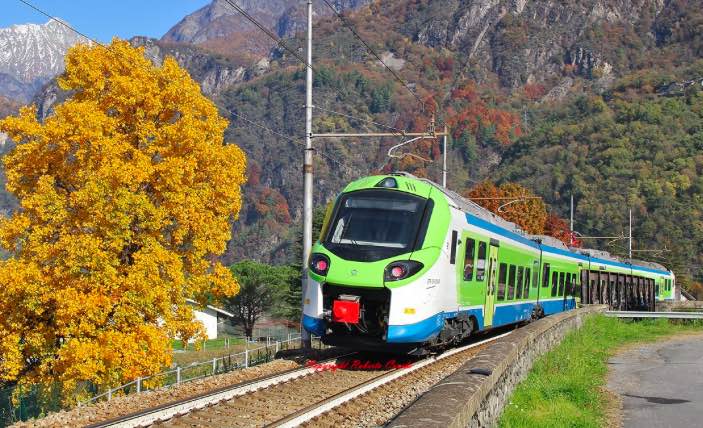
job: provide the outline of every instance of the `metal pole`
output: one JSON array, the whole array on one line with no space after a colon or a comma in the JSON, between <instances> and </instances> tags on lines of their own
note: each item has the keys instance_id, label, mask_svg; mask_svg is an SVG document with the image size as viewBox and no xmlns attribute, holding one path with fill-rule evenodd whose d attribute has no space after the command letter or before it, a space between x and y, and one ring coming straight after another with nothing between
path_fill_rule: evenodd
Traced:
<instances>
[{"instance_id":1,"label":"metal pole","mask_svg":"<svg viewBox=\"0 0 703 428\"><path fill-rule=\"evenodd\" d=\"M630 208L629 213L629 258L631 261L632 257L632 211Z\"/></svg>"},{"instance_id":2,"label":"metal pole","mask_svg":"<svg viewBox=\"0 0 703 428\"><path fill-rule=\"evenodd\" d=\"M308 273L308 268L307 264L311 252L312 238L312 208L313 200L312 196L313 174L312 122L313 109L312 98L312 92L313 78L311 64L312 66L312 0L307 0L307 53L306 76L306 146L304 160L304 176L303 243L302 278L302 304L304 309L307 285ZM301 334L304 343L304 347L309 349L311 344L309 333L302 327L303 323L301 318Z\"/></svg>"},{"instance_id":3,"label":"metal pole","mask_svg":"<svg viewBox=\"0 0 703 428\"><path fill-rule=\"evenodd\" d=\"M447 128L446 124L444 128L443 145L443 160L442 181L442 185L445 189L447 186L447 182L446 184L447 178Z\"/></svg>"},{"instance_id":4,"label":"metal pole","mask_svg":"<svg viewBox=\"0 0 703 428\"><path fill-rule=\"evenodd\" d=\"M570 242L572 246L574 242L574 203L573 194L571 194L570 203Z\"/></svg>"}]
</instances>

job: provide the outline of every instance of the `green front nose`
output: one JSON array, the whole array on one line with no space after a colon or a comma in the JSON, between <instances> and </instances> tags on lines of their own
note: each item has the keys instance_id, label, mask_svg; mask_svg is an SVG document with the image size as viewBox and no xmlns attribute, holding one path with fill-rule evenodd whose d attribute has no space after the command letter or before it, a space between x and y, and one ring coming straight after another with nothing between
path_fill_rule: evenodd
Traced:
<instances>
[{"instance_id":1,"label":"green front nose","mask_svg":"<svg viewBox=\"0 0 703 428\"><path fill-rule=\"evenodd\" d=\"M361 262L344 260L325 250L324 247L316 245L313 251L318 251L328 256L330 260L330 265L326 276L322 277L311 271L311 275L317 282L325 282L333 284L345 285L359 287L384 287L384 268L390 263L386 260L374 262Z\"/></svg>"}]
</instances>

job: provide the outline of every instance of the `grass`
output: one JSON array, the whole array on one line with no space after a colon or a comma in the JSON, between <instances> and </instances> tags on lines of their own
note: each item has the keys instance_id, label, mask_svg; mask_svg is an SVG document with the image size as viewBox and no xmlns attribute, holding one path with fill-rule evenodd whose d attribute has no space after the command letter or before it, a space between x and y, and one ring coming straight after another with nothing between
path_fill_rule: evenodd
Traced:
<instances>
[{"instance_id":1,"label":"grass","mask_svg":"<svg viewBox=\"0 0 703 428\"><path fill-rule=\"evenodd\" d=\"M200 343L202 349L218 349L225 348L226 346L225 338L210 339ZM173 350L184 350L184 344L182 340L172 340L171 342ZM229 345L243 345L245 339L241 338L229 337ZM187 344L186 351L195 350L195 345L192 343Z\"/></svg>"},{"instance_id":2,"label":"grass","mask_svg":"<svg viewBox=\"0 0 703 428\"><path fill-rule=\"evenodd\" d=\"M504 428L533 427L547 428L552 427L600 427L605 425L608 408L613 406L605 389L608 359L620 348L628 344L654 341L660 338L686 332L703 332L703 325L697 322L672 322L662 319L633 322L597 315L587 319L581 329L567 335L560 345L537 360L527 378L515 389L499 421L499 426Z\"/></svg>"}]
</instances>

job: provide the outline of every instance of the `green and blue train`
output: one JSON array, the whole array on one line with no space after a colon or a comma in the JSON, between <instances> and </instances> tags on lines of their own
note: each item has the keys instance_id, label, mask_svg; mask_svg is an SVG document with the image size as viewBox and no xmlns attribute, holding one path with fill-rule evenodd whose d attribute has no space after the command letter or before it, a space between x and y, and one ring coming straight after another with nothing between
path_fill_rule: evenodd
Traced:
<instances>
[{"instance_id":1,"label":"green and blue train","mask_svg":"<svg viewBox=\"0 0 703 428\"><path fill-rule=\"evenodd\" d=\"M365 349L419 352L456 343L475 332L522 322L575 308L578 303L606 303L617 309L653 310L655 301L673 299L676 285L673 273L659 264L615 258L602 251L569 248L552 237L527 235L515 225L431 181L403 173L363 178L349 184L328 209L320 237L312 249L303 306L303 325L306 330L321 337L328 344Z\"/></svg>"}]
</instances>

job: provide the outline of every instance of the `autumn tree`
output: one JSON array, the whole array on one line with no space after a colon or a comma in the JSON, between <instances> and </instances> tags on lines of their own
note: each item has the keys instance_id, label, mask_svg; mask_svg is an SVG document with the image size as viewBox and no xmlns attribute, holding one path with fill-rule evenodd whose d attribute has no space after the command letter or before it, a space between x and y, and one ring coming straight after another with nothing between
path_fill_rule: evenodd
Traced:
<instances>
[{"instance_id":1,"label":"autumn tree","mask_svg":"<svg viewBox=\"0 0 703 428\"><path fill-rule=\"evenodd\" d=\"M104 387L155 373L171 363L170 339L201 336L202 326L195 322L185 298L195 298L204 304L207 296L235 295L239 287L228 270L215 261L230 237L230 220L237 217L241 204L240 186L245 182L245 154L235 145L223 145L223 134L227 124L212 103L202 95L198 84L170 57L159 68L144 57L143 52L116 38L109 47L79 45L67 52L65 73L57 80L62 89L73 95L41 123L34 107L24 107L18 115L1 121L0 126L18 145L5 159L8 190L18 198L21 207L11 218L0 222L0 244L11 253L9 259L0 263L0 382L30 384L61 384L66 395L88 382Z\"/></svg>"},{"instance_id":2,"label":"autumn tree","mask_svg":"<svg viewBox=\"0 0 703 428\"><path fill-rule=\"evenodd\" d=\"M551 212L547 217L545 224L545 233L560 240L565 244L574 247L582 247L582 242L575 237L571 231L570 227L566 220Z\"/></svg>"},{"instance_id":3,"label":"autumn tree","mask_svg":"<svg viewBox=\"0 0 703 428\"><path fill-rule=\"evenodd\" d=\"M547 214L545 203L526 188L516 183L505 183L499 187L489 181L483 181L467 192L465 196L487 209L507 220L513 222L530 234L543 234Z\"/></svg>"}]
</instances>

